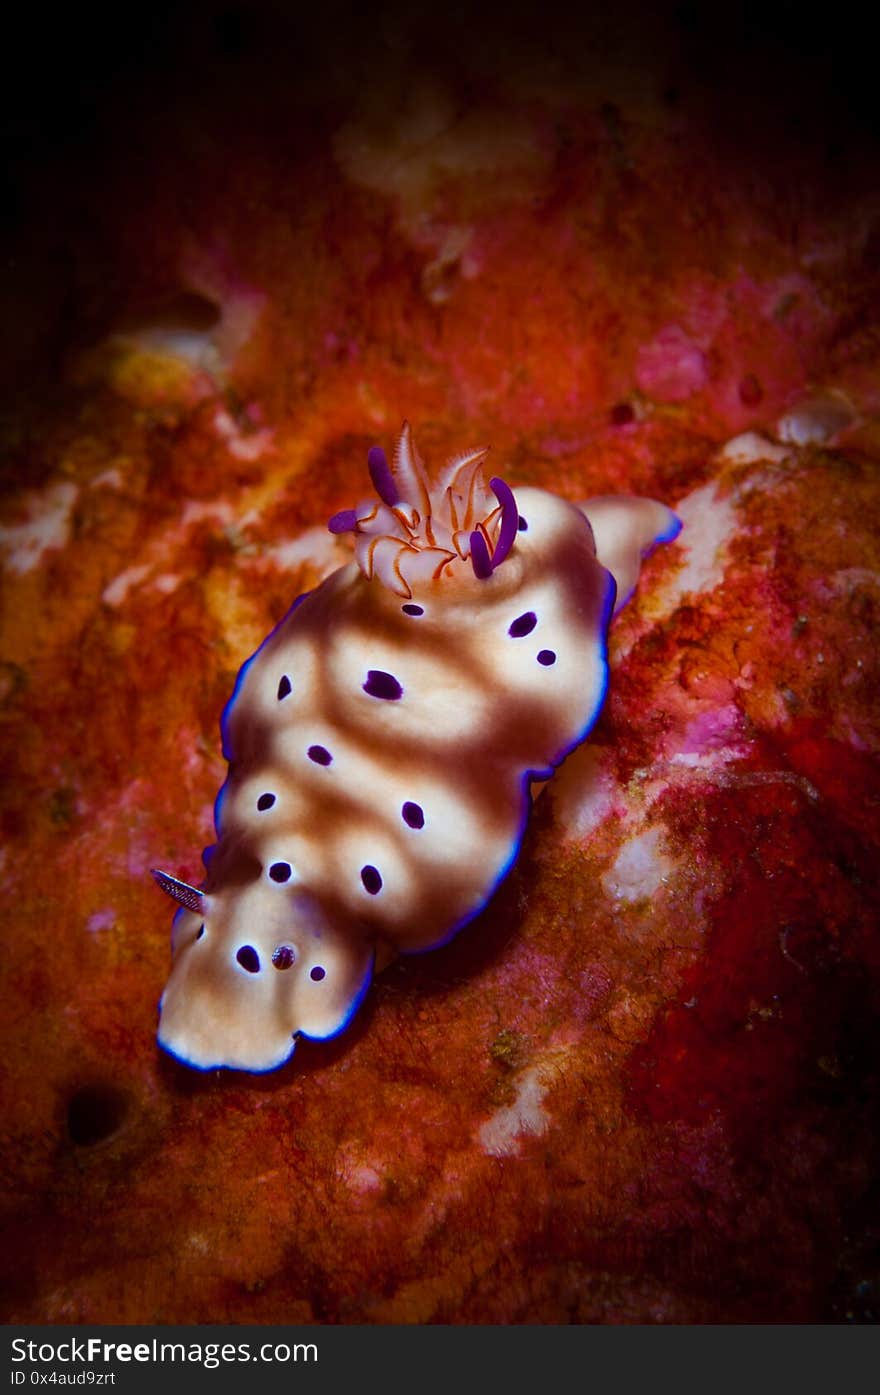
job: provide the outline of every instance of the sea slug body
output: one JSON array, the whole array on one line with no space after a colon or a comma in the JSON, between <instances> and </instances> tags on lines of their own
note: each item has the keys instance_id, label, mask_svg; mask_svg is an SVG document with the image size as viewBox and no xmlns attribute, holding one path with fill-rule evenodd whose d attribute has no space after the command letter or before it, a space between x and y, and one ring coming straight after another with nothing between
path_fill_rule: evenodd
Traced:
<instances>
[{"instance_id":1,"label":"sea slug body","mask_svg":"<svg viewBox=\"0 0 880 1395\"><path fill-rule=\"evenodd\" d=\"M330 519L331 532L354 534L355 559L297 602L242 669L221 723L229 774L215 805L217 843L205 854L206 876L202 889L156 870L156 881L179 905L172 930L173 968L160 1005L159 1044L192 1067L268 1071L288 1060L299 1036L327 1039L346 1027L369 986L377 952L423 952L446 942L484 907L517 856L529 808L531 781L544 779L589 732L603 703L607 684L606 630L613 610L634 588L641 559L656 543L674 538L680 525L671 510L651 500L607 497L578 508L547 492L484 477L485 450L471 451L452 460L435 480L427 474L405 423L390 465L379 446L369 451L368 466L376 496Z\"/></svg>"}]
</instances>

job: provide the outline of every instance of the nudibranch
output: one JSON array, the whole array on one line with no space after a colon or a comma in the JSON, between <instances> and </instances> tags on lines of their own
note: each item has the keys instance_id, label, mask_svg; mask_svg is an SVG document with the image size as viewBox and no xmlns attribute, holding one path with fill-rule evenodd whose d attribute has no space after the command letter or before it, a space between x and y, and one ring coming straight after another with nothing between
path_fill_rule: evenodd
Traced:
<instances>
[{"instance_id":1,"label":"nudibranch","mask_svg":"<svg viewBox=\"0 0 880 1395\"><path fill-rule=\"evenodd\" d=\"M390 464L380 446L369 451L368 466L376 496L330 519L331 532L353 534L355 558L298 601L242 668L222 719L223 752L230 769L215 805L216 843L204 853L205 879L200 889L160 870L152 875L179 905L172 931L173 967L160 1004L159 1043L191 1067L270 1071L289 1058L299 1037L326 1039L345 1029L368 989L377 956L427 951L448 941L486 905L518 854L534 781L542 781L591 730L607 687L606 631L612 612L634 589L641 559L656 543L674 538L680 525L672 511L651 499L605 497L577 507L543 490L485 477L486 449L456 456L435 479L428 475L405 422Z\"/></svg>"}]
</instances>

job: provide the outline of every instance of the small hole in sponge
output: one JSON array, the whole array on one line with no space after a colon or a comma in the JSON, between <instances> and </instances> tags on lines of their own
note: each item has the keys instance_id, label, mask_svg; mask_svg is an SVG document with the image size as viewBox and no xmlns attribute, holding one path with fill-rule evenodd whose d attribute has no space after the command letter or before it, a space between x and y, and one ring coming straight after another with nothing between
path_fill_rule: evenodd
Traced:
<instances>
[{"instance_id":1,"label":"small hole in sponge","mask_svg":"<svg viewBox=\"0 0 880 1395\"><path fill-rule=\"evenodd\" d=\"M275 883L285 883L290 879L292 870L289 863L279 861L272 864L269 868L269 876Z\"/></svg>"},{"instance_id":2,"label":"small hole in sponge","mask_svg":"<svg viewBox=\"0 0 880 1395\"><path fill-rule=\"evenodd\" d=\"M287 969L293 965L296 956L294 948L290 945L286 944L282 944L277 947L272 956L272 962L276 969L283 970Z\"/></svg>"},{"instance_id":3,"label":"small hole in sponge","mask_svg":"<svg viewBox=\"0 0 880 1395\"><path fill-rule=\"evenodd\" d=\"M259 972L260 968L260 963L258 954L252 945L243 945L238 950L236 956L237 962L248 972L254 974Z\"/></svg>"},{"instance_id":4,"label":"small hole in sponge","mask_svg":"<svg viewBox=\"0 0 880 1395\"><path fill-rule=\"evenodd\" d=\"M285 674L279 682L277 692L277 697L280 702L292 692L292 686L290 678Z\"/></svg>"},{"instance_id":5,"label":"small hole in sponge","mask_svg":"<svg viewBox=\"0 0 880 1395\"><path fill-rule=\"evenodd\" d=\"M314 966L310 971L310 979L317 982L323 980L326 975L326 970L321 966Z\"/></svg>"},{"instance_id":6,"label":"small hole in sponge","mask_svg":"<svg viewBox=\"0 0 880 1395\"><path fill-rule=\"evenodd\" d=\"M77 1147L89 1147L104 1141L118 1132L128 1116L130 1104L129 1096L115 1086L99 1084L80 1088L70 1098L67 1109L67 1128L70 1139Z\"/></svg>"},{"instance_id":7,"label":"small hole in sponge","mask_svg":"<svg viewBox=\"0 0 880 1395\"><path fill-rule=\"evenodd\" d=\"M276 801L276 797L273 793L267 792L260 795L257 804L257 809L262 812L267 810L273 806Z\"/></svg>"}]
</instances>

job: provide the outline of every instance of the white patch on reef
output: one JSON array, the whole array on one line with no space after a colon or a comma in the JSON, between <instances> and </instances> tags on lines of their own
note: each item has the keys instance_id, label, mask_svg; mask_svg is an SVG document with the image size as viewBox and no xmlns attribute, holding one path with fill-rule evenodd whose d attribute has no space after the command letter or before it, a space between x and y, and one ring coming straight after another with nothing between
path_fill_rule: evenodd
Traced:
<instances>
[{"instance_id":1,"label":"white patch on reef","mask_svg":"<svg viewBox=\"0 0 880 1395\"><path fill-rule=\"evenodd\" d=\"M860 588L875 589L880 588L880 573L868 568L860 567L854 567L836 570L829 579L834 589L847 595Z\"/></svg>"},{"instance_id":2,"label":"white patch on reef","mask_svg":"<svg viewBox=\"0 0 880 1395\"><path fill-rule=\"evenodd\" d=\"M162 536L152 541L145 551L150 560L126 568L106 586L102 594L103 603L114 608L121 606L127 599L130 591L139 586L176 551L184 545L186 532L193 526L207 520L228 526L234 521L234 508L226 501L209 502L190 500L184 504L178 523L170 525ZM180 577L170 572L160 572L153 579L153 587L162 594L170 594L180 583Z\"/></svg>"},{"instance_id":3,"label":"white patch on reef","mask_svg":"<svg viewBox=\"0 0 880 1395\"><path fill-rule=\"evenodd\" d=\"M512 1103L497 1110L478 1130L478 1141L487 1154L500 1157L514 1154L518 1151L520 1136L525 1135L539 1136L547 1130L549 1120L542 1107L551 1082L540 1065L535 1065L524 1071L519 1079L515 1098Z\"/></svg>"},{"instance_id":4,"label":"white patch on reef","mask_svg":"<svg viewBox=\"0 0 880 1395\"><path fill-rule=\"evenodd\" d=\"M180 520L180 527L185 529L196 523L206 520L215 520L222 523L229 523L233 521L234 514L231 504L227 501L220 501L206 502L195 500L188 500L183 507Z\"/></svg>"},{"instance_id":5,"label":"white patch on reef","mask_svg":"<svg viewBox=\"0 0 880 1395\"><path fill-rule=\"evenodd\" d=\"M223 408L219 408L214 412L213 422L216 432L225 442L230 453L237 459L253 462L273 449L274 431L269 428L243 430L240 424Z\"/></svg>"},{"instance_id":6,"label":"white patch on reef","mask_svg":"<svg viewBox=\"0 0 880 1395\"><path fill-rule=\"evenodd\" d=\"M176 590L180 583L181 578L173 573L162 573L154 578L152 584L154 588L162 594L169 594Z\"/></svg>"},{"instance_id":7,"label":"white patch on reef","mask_svg":"<svg viewBox=\"0 0 880 1395\"><path fill-rule=\"evenodd\" d=\"M351 1189L361 1194L374 1192L380 1189L382 1181L381 1176L377 1170L371 1166L364 1164L353 1167L346 1177L346 1181Z\"/></svg>"},{"instance_id":8,"label":"white patch on reef","mask_svg":"<svg viewBox=\"0 0 880 1395\"><path fill-rule=\"evenodd\" d=\"M126 569L106 586L102 594L102 599L105 604L115 608L124 603L130 590L144 580L150 571L149 565L137 565Z\"/></svg>"},{"instance_id":9,"label":"white patch on reef","mask_svg":"<svg viewBox=\"0 0 880 1395\"><path fill-rule=\"evenodd\" d=\"M780 418L776 430L780 440L795 446L820 445L827 442L856 420L856 412L846 395L836 389L802 401Z\"/></svg>"},{"instance_id":10,"label":"white patch on reef","mask_svg":"<svg viewBox=\"0 0 880 1395\"><path fill-rule=\"evenodd\" d=\"M90 487L94 488L103 487L120 490L123 488L123 479L121 473L118 468L113 467L101 473L92 480Z\"/></svg>"},{"instance_id":11,"label":"white patch on reef","mask_svg":"<svg viewBox=\"0 0 880 1395\"><path fill-rule=\"evenodd\" d=\"M97 933L109 929L115 924L116 918L116 911L111 907L106 907L96 911L89 917L85 927L88 933Z\"/></svg>"},{"instance_id":12,"label":"white patch on reef","mask_svg":"<svg viewBox=\"0 0 880 1395\"><path fill-rule=\"evenodd\" d=\"M266 550L262 555L283 570L292 570L306 563L312 564L322 578L353 559L351 550L340 543L337 538L324 527L313 527L305 531L296 538Z\"/></svg>"},{"instance_id":13,"label":"white patch on reef","mask_svg":"<svg viewBox=\"0 0 880 1395\"><path fill-rule=\"evenodd\" d=\"M424 220L424 208L432 202L427 197L434 183L448 179L484 179L498 185L518 176L533 179L546 162L534 125L525 114L500 116L489 106L473 106L465 112L456 107L453 97L440 85L429 80L407 85L399 109L388 112L384 120L354 120L341 127L333 141L334 156L347 178L387 197L401 199L407 221L417 233Z\"/></svg>"},{"instance_id":14,"label":"white patch on reef","mask_svg":"<svg viewBox=\"0 0 880 1395\"><path fill-rule=\"evenodd\" d=\"M579 841L588 839L613 811L615 806L616 788L614 779L603 765L603 751L598 747L583 745L568 757L562 769L552 782L551 786L554 812L566 838Z\"/></svg>"},{"instance_id":15,"label":"white patch on reef","mask_svg":"<svg viewBox=\"0 0 880 1395\"><path fill-rule=\"evenodd\" d=\"M791 452L783 446L772 442L765 436L755 431L748 431L729 440L719 451L717 457L720 462L735 464L749 464L761 462L778 463L787 458Z\"/></svg>"},{"instance_id":16,"label":"white patch on reef","mask_svg":"<svg viewBox=\"0 0 880 1395\"><path fill-rule=\"evenodd\" d=\"M70 481L59 481L49 485L43 492L29 494L26 499L26 519L20 524L0 525L0 548L5 554L5 569L18 574L25 574L39 565L48 551L65 547L71 539L71 513L78 494L78 488Z\"/></svg>"},{"instance_id":17,"label":"white patch on reef","mask_svg":"<svg viewBox=\"0 0 880 1395\"><path fill-rule=\"evenodd\" d=\"M696 770L709 770L722 768L735 761L744 759L749 753L750 747L746 744L738 746L727 746L699 751L684 750L670 756L670 765Z\"/></svg>"},{"instance_id":18,"label":"white patch on reef","mask_svg":"<svg viewBox=\"0 0 880 1395\"><path fill-rule=\"evenodd\" d=\"M712 481L689 494L674 508L683 525L678 541L684 557L684 565L657 586L650 605L651 619L659 620L671 615L686 596L704 594L715 589L723 580L729 543L736 533L739 521L732 497L721 497L716 481Z\"/></svg>"},{"instance_id":19,"label":"white patch on reef","mask_svg":"<svg viewBox=\"0 0 880 1395\"><path fill-rule=\"evenodd\" d=\"M650 898L673 872L674 864L659 848L663 830L657 825L653 825L643 832L635 835L624 843L613 865L602 877L603 886L607 894L614 899L631 903Z\"/></svg>"}]
</instances>

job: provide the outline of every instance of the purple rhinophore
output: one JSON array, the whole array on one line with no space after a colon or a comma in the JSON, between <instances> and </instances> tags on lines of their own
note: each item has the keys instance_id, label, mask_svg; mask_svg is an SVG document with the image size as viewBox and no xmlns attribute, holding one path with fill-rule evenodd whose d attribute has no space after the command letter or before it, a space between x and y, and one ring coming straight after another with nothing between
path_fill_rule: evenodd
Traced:
<instances>
[{"instance_id":1,"label":"purple rhinophore","mask_svg":"<svg viewBox=\"0 0 880 1395\"><path fill-rule=\"evenodd\" d=\"M355 509L346 509L338 512L331 517L327 525L330 532L334 534L340 534L355 530L357 526L357 517Z\"/></svg>"},{"instance_id":2,"label":"purple rhinophore","mask_svg":"<svg viewBox=\"0 0 880 1395\"><path fill-rule=\"evenodd\" d=\"M386 672L378 670L368 670L366 682L362 685L363 689L368 695L385 700L397 700L401 698L403 693L402 686L394 676Z\"/></svg>"},{"instance_id":3,"label":"purple rhinophore","mask_svg":"<svg viewBox=\"0 0 880 1395\"><path fill-rule=\"evenodd\" d=\"M381 891L383 883L382 878L378 870L374 866L366 865L361 870L361 879L365 889L370 895L376 895Z\"/></svg>"},{"instance_id":4,"label":"purple rhinophore","mask_svg":"<svg viewBox=\"0 0 880 1395\"><path fill-rule=\"evenodd\" d=\"M493 568L484 536L478 529L470 533L470 558L474 574L479 579L486 579L491 576Z\"/></svg>"},{"instance_id":5,"label":"purple rhinophore","mask_svg":"<svg viewBox=\"0 0 880 1395\"><path fill-rule=\"evenodd\" d=\"M384 451L380 446L373 446L368 452L368 469L373 484L380 499L389 507L394 507L399 501L399 494Z\"/></svg>"},{"instance_id":6,"label":"purple rhinophore","mask_svg":"<svg viewBox=\"0 0 880 1395\"><path fill-rule=\"evenodd\" d=\"M513 492L505 481L498 477L493 477L490 481L490 486L502 508L502 519L497 543L492 556L492 568L496 568L506 559L512 547L518 528L519 516Z\"/></svg>"},{"instance_id":7,"label":"purple rhinophore","mask_svg":"<svg viewBox=\"0 0 880 1395\"><path fill-rule=\"evenodd\" d=\"M509 627L508 634L514 638L524 637L533 631L537 623L537 615L533 612L526 612L514 619Z\"/></svg>"},{"instance_id":8,"label":"purple rhinophore","mask_svg":"<svg viewBox=\"0 0 880 1395\"><path fill-rule=\"evenodd\" d=\"M254 974L259 972L260 968L260 963L258 954L252 945L243 945L238 950L236 956L237 962L248 972Z\"/></svg>"},{"instance_id":9,"label":"purple rhinophore","mask_svg":"<svg viewBox=\"0 0 880 1395\"><path fill-rule=\"evenodd\" d=\"M546 649L540 651L537 656L538 662L544 666L552 666L556 661L557 656L553 650Z\"/></svg>"},{"instance_id":10,"label":"purple rhinophore","mask_svg":"<svg viewBox=\"0 0 880 1395\"><path fill-rule=\"evenodd\" d=\"M402 817L405 823L411 828L416 829L420 829L424 826L425 820L423 809L417 803L410 801L406 801L402 807Z\"/></svg>"},{"instance_id":11,"label":"purple rhinophore","mask_svg":"<svg viewBox=\"0 0 880 1395\"><path fill-rule=\"evenodd\" d=\"M311 761L322 766L329 766L332 762L332 756L327 749L319 745L313 745L308 748L308 756Z\"/></svg>"}]
</instances>

